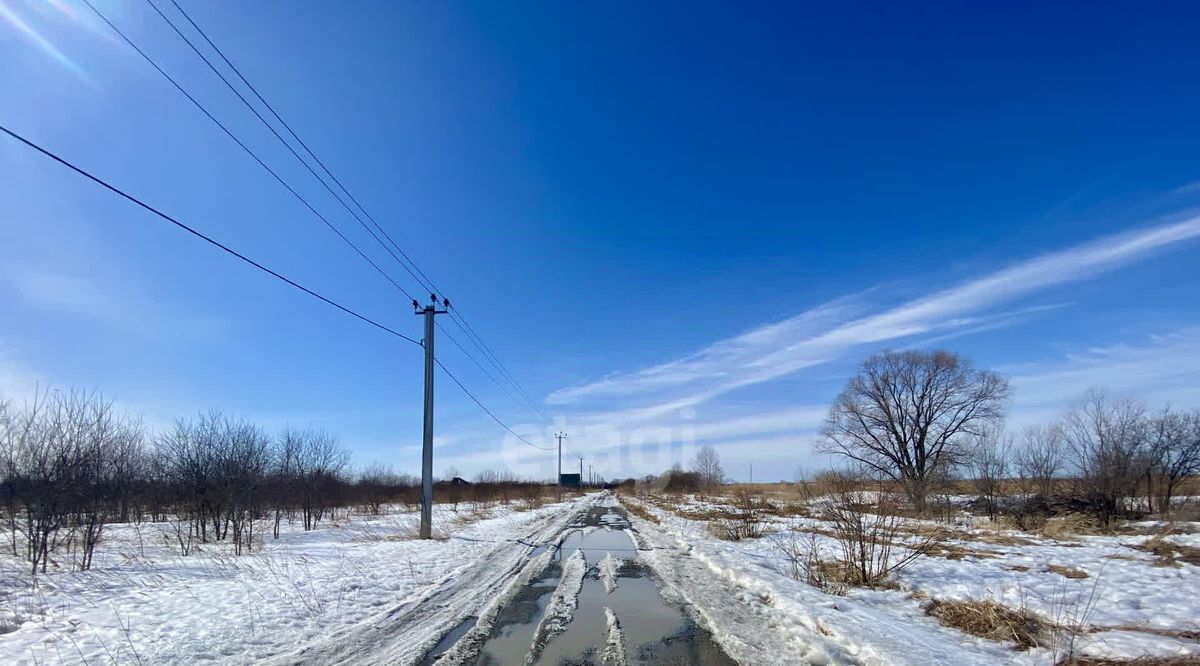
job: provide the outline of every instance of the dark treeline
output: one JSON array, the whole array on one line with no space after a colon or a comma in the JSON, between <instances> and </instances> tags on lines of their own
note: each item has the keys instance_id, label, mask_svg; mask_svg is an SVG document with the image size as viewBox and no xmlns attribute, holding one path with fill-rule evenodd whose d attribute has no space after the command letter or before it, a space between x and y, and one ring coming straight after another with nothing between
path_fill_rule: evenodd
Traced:
<instances>
[{"instance_id":1,"label":"dark treeline","mask_svg":"<svg viewBox=\"0 0 1200 666\"><path fill-rule=\"evenodd\" d=\"M288 428L273 435L255 424L214 411L179 421L167 431L152 435L135 419L122 414L98 394L79 391L55 391L42 394L22 408L0 399L0 502L12 555L26 558L33 573L46 572L50 563L87 570L108 523L167 522L180 554L189 555L197 543L225 542L238 554L249 552L268 534L278 539L283 522L312 530L343 508L354 507L379 515L392 503L419 504L418 480L378 464L352 474L349 451L333 436L320 430ZM521 499L541 494L541 484L523 483L509 473L485 472L474 485L449 480L436 484L437 499L450 502Z\"/></svg>"}]
</instances>

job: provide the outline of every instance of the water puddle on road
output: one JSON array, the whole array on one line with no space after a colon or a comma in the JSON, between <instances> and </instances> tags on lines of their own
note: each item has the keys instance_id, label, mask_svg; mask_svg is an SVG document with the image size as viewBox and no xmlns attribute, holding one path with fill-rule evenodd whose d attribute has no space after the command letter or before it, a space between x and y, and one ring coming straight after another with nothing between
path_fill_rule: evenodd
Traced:
<instances>
[{"instance_id":1,"label":"water puddle on road","mask_svg":"<svg viewBox=\"0 0 1200 666\"><path fill-rule=\"evenodd\" d=\"M707 631L697 626L678 606L665 601L649 571L639 562L623 511L616 507L592 507L577 520L547 570L522 590L497 618L495 630L483 645L475 664L487 666L506 666L524 664L552 665L691 664L706 666L722 666L735 664L718 647ZM554 625L565 601L568 608L575 584L580 591L569 623ZM578 550L586 561L581 586L578 582L582 563L571 560Z\"/></svg>"}]
</instances>

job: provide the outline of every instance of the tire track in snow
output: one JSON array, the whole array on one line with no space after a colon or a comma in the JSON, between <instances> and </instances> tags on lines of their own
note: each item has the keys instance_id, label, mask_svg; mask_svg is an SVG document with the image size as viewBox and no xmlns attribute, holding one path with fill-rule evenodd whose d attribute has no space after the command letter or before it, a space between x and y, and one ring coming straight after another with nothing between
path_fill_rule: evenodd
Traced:
<instances>
[{"instance_id":1,"label":"tire track in snow","mask_svg":"<svg viewBox=\"0 0 1200 666\"><path fill-rule=\"evenodd\" d=\"M535 663L549 641L566 630L572 619L577 605L587 567L587 563L582 551L576 550L563 564L562 575L549 603L537 628L525 664L530 665Z\"/></svg>"},{"instance_id":2,"label":"tire track in snow","mask_svg":"<svg viewBox=\"0 0 1200 666\"><path fill-rule=\"evenodd\" d=\"M507 542L498 544L487 553L451 573L437 584L401 601L395 606L366 619L357 625L325 635L317 642L299 647L296 651L275 656L259 662L273 666L351 664L355 666L372 664L403 665L416 664L435 646L442 636L471 616L481 615L487 600L522 588L515 581L527 567L535 564L542 555L529 559L530 547ZM583 498L531 526L517 538L528 543L552 541L559 543L566 527L581 510L586 510L593 500Z\"/></svg>"}]
</instances>

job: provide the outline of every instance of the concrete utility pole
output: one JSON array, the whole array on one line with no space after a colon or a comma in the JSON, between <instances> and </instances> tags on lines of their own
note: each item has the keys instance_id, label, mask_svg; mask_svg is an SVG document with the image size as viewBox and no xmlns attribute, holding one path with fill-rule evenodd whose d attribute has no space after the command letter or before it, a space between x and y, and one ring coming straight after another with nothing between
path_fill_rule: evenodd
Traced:
<instances>
[{"instance_id":1,"label":"concrete utility pole","mask_svg":"<svg viewBox=\"0 0 1200 666\"><path fill-rule=\"evenodd\" d=\"M557 485L562 486L562 439L568 436L564 433L559 433L555 435L558 443L558 470Z\"/></svg>"},{"instance_id":2,"label":"concrete utility pole","mask_svg":"<svg viewBox=\"0 0 1200 666\"><path fill-rule=\"evenodd\" d=\"M582 486L584 482L583 470L584 462L584 457L579 457L580 463L580 485Z\"/></svg>"},{"instance_id":3,"label":"concrete utility pole","mask_svg":"<svg viewBox=\"0 0 1200 666\"><path fill-rule=\"evenodd\" d=\"M435 294L431 294L431 303L422 308L417 300L413 299L414 314L425 317L425 332L422 344L425 354L424 413L422 459L422 502L419 535L420 539L430 539L433 498L433 442L434 374L435 359L434 350L435 314L445 314L448 310L438 310L438 300ZM449 308L449 299L443 299L442 306Z\"/></svg>"}]
</instances>

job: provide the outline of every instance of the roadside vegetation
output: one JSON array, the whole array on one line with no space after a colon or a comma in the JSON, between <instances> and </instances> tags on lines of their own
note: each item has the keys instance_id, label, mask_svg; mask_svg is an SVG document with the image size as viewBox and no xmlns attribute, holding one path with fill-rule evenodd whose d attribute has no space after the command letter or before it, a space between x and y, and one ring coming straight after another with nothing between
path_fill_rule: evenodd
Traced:
<instances>
[{"instance_id":1,"label":"roadside vegetation","mask_svg":"<svg viewBox=\"0 0 1200 666\"><path fill-rule=\"evenodd\" d=\"M729 484L705 471L722 468L714 450L705 447L686 469L680 464L663 473L625 482L619 488L622 501L632 514L691 535L695 529L771 565L772 570L830 595L863 597L854 590L876 590L911 600L916 610L959 632L1038 653L1037 663L1195 663L1200 653L1200 628L1194 624L1195 605L1172 591L1174 586L1200 581L1200 411L1148 410L1137 401L1094 390L1081 397L1058 421L1012 433L1003 428L1010 391L1006 381L948 352L881 353L868 359L837 398L819 435L818 448L845 462L840 468L778 484ZM1178 606L1147 613L1141 603L1167 598ZM1138 646L1156 637L1167 641L1143 654Z\"/></svg>"},{"instance_id":2,"label":"roadside vegetation","mask_svg":"<svg viewBox=\"0 0 1200 666\"><path fill-rule=\"evenodd\" d=\"M153 433L98 394L80 391L45 391L29 404L17 406L0 398L0 524L9 556L26 561L28 574L90 569L111 525L166 525L166 534L179 555L187 556L202 547L224 545L233 556L259 551L266 539L278 539L284 526L296 526L306 532L354 513L378 516L392 510L415 511L419 504L419 480L380 463L352 469L349 451L330 433L313 429L287 428L273 435L255 424L214 411L179 420L164 432ZM507 471L482 471L471 483L452 470L435 484L435 501L457 511L462 504L474 509L491 503L536 508L558 491L542 483L522 480Z\"/></svg>"}]
</instances>

